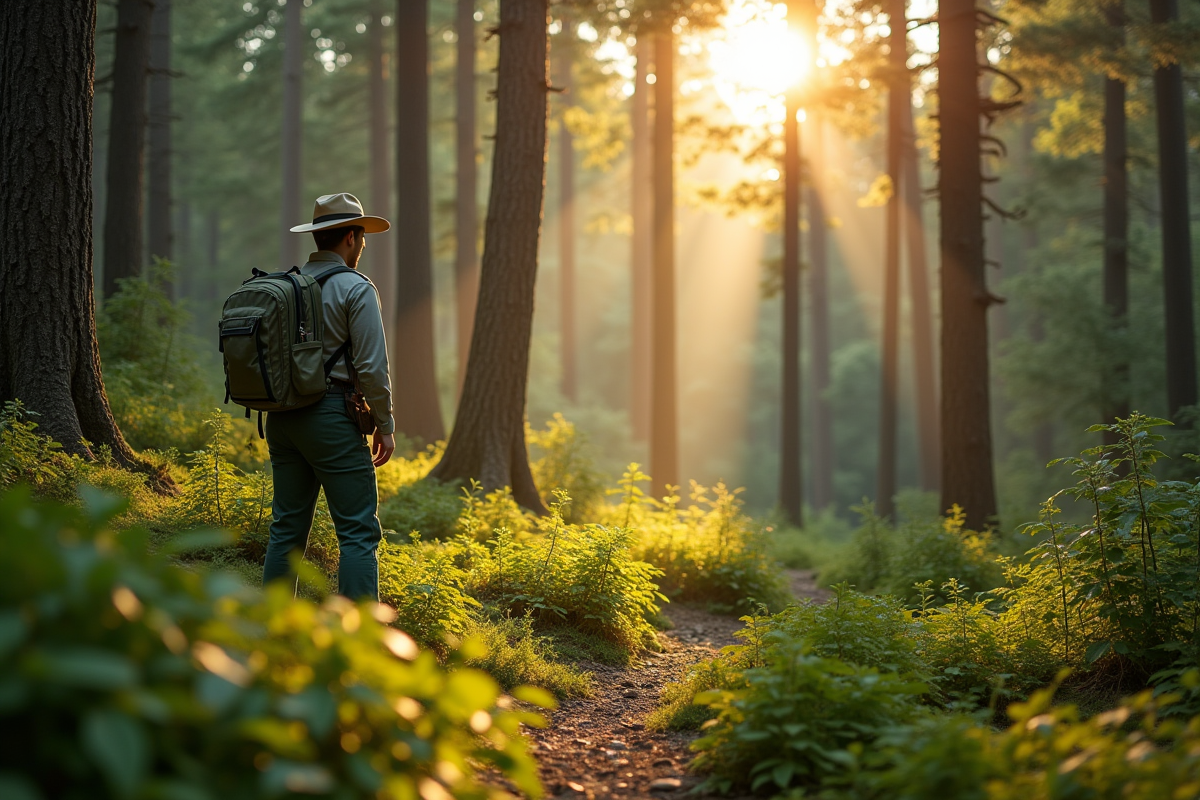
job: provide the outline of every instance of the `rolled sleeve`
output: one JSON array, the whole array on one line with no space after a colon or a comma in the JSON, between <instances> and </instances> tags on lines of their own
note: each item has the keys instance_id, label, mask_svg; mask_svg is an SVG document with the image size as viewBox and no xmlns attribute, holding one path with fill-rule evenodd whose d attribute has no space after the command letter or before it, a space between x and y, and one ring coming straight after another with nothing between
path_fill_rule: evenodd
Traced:
<instances>
[{"instance_id":1,"label":"rolled sleeve","mask_svg":"<svg viewBox=\"0 0 1200 800\"><path fill-rule=\"evenodd\" d=\"M389 434L394 432L394 424L386 339L377 292L372 283L360 282L352 291L348 298L347 316L350 338L353 343L351 356L358 378L359 386L369 405L380 433Z\"/></svg>"}]
</instances>

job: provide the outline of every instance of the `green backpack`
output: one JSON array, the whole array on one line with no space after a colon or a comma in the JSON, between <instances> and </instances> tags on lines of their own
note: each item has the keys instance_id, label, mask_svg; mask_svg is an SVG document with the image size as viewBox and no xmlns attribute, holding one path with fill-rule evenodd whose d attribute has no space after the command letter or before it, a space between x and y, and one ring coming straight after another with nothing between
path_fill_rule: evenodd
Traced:
<instances>
[{"instance_id":1,"label":"green backpack","mask_svg":"<svg viewBox=\"0 0 1200 800\"><path fill-rule=\"evenodd\" d=\"M262 436L262 412L293 410L316 403L325 396L330 373L337 360L348 354L349 340L329 360L323 361L323 339L322 286L331 276L345 272L359 273L349 267L343 266L328 271L315 279L294 268L288 272L268 273L254 269L250 278L226 300L219 323L219 338L226 379L226 401L245 406L247 419L252 409L259 411L259 431Z\"/></svg>"}]
</instances>

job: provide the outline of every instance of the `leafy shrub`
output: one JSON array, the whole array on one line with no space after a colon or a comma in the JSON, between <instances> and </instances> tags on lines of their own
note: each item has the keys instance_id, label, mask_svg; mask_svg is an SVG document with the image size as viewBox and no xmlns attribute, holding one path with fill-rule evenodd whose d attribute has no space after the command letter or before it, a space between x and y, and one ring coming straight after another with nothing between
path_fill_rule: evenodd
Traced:
<instances>
[{"instance_id":1,"label":"leafy shrub","mask_svg":"<svg viewBox=\"0 0 1200 800\"><path fill-rule=\"evenodd\" d=\"M6 729L21 732L0 751L0 796L11 798L70 797L247 797L300 793L337 798L488 796L489 791L475 777L476 764L493 764L526 793L540 793L534 763L525 751L519 723L539 724L535 716L507 710L492 679L470 668L443 669L430 652L419 653L411 639L385 624L392 616L387 607L333 598L320 606L292 599L283 587L262 595L221 574L185 571L148 552L148 532L134 527L116 534L108 525L122 505L108 496L86 491L84 508L31 502L27 488L0 494L0 560L10 572L0 589L0 703ZM546 695L519 694L547 703ZM470 647L455 659L470 658Z\"/></svg>"},{"instance_id":2,"label":"leafy shrub","mask_svg":"<svg viewBox=\"0 0 1200 800\"><path fill-rule=\"evenodd\" d=\"M12 485L19 482L28 484L41 495L66 500L74 498L76 463L62 451L61 445L36 432L38 425L33 419L36 414L25 409L21 401L5 401L0 412L0 487Z\"/></svg>"},{"instance_id":3,"label":"leafy shrub","mask_svg":"<svg viewBox=\"0 0 1200 800\"><path fill-rule=\"evenodd\" d=\"M397 625L428 647L443 648L448 636L461 638L475 621L475 611L481 607L479 601L467 594L465 587L467 572L455 562L460 550L443 542L422 543L418 534L412 534L409 544L394 544L386 539L379 544L379 587L381 600L395 607L398 615Z\"/></svg>"},{"instance_id":4,"label":"leafy shrub","mask_svg":"<svg viewBox=\"0 0 1200 800\"><path fill-rule=\"evenodd\" d=\"M1074 705L1052 706L1054 687L1036 693L1029 702L1011 705L1012 726L999 733L961 716L928 718L881 738L881 755L888 767L860 774L856 796L870 800L1052 800L1058 798L1113 798L1151 800L1200 797L1200 718L1184 723L1160 720L1167 705L1154 701L1147 691L1085 721Z\"/></svg>"},{"instance_id":5,"label":"leafy shrub","mask_svg":"<svg viewBox=\"0 0 1200 800\"><path fill-rule=\"evenodd\" d=\"M920 712L915 698L927 690L923 684L889 673L815 655L807 643L778 633L771 634L774 656L767 665L745 671L746 689L706 692L696 699L717 711L716 722L691 746L700 753L693 767L709 775L702 787L726 792L737 787L754 790L773 785L774 789L831 787L848 782L863 754L887 731L913 720Z\"/></svg>"},{"instance_id":6,"label":"leafy shrub","mask_svg":"<svg viewBox=\"0 0 1200 800\"><path fill-rule=\"evenodd\" d=\"M424 539L449 539L458 531L458 521L462 511L462 503L457 489L453 486L430 480L422 480L417 482L398 486L389 498L381 501L379 512L382 528L404 534L418 531Z\"/></svg>"},{"instance_id":7,"label":"leafy shrub","mask_svg":"<svg viewBox=\"0 0 1200 800\"><path fill-rule=\"evenodd\" d=\"M539 431L527 426L526 439L532 452L538 456L530 463L535 482L543 495L543 500L549 504L559 490L572 498L572 504L564 510L566 520L576 523L592 518L605 497L604 478L596 468L592 450L585 437L560 413L555 413L544 429Z\"/></svg>"},{"instance_id":8,"label":"leafy shrub","mask_svg":"<svg viewBox=\"0 0 1200 800\"><path fill-rule=\"evenodd\" d=\"M477 620L468 625L466 632L469 638L480 643L485 651L483 655L472 658L467 663L488 673L506 690L519 685L531 685L546 689L560 697L589 695L591 691L591 675L575 668L555 661L556 654L551 640L535 632L531 619L527 617L505 617L495 621L486 619Z\"/></svg>"},{"instance_id":9,"label":"leafy shrub","mask_svg":"<svg viewBox=\"0 0 1200 800\"><path fill-rule=\"evenodd\" d=\"M761 602L773 609L783 608L790 598L774 561L770 556L766 537L761 526L742 513L741 490L729 490L722 482L710 489L693 482L691 488L691 506L679 509L680 496L671 495L661 501L647 497L638 484L650 479L632 463L619 481L620 504L609 507L602 518L610 523L635 529L638 533L634 548L634 556L651 564L663 571L662 591L673 599L706 603L719 610L749 610Z\"/></svg>"}]
</instances>

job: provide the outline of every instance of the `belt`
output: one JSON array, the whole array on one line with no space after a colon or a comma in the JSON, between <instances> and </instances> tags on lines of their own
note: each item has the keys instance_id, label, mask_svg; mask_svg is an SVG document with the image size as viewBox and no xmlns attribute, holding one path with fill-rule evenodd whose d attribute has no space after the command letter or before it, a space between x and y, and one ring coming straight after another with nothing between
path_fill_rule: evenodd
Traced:
<instances>
[{"instance_id":1,"label":"belt","mask_svg":"<svg viewBox=\"0 0 1200 800\"><path fill-rule=\"evenodd\" d=\"M339 394L350 394L354 392L355 388L354 384L349 382L331 378L328 389L328 393Z\"/></svg>"}]
</instances>

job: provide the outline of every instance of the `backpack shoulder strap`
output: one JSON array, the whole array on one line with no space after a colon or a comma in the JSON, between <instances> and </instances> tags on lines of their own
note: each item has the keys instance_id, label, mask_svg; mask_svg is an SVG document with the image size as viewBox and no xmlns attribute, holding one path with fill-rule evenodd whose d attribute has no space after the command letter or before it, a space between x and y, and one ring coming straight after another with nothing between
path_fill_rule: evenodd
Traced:
<instances>
[{"instance_id":1,"label":"backpack shoulder strap","mask_svg":"<svg viewBox=\"0 0 1200 800\"><path fill-rule=\"evenodd\" d=\"M341 265L327 271L316 278L317 283L323 287L327 280L335 275L347 273L351 273L357 275L369 283L370 281L367 276L355 269L348 266Z\"/></svg>"}]
</instances>

